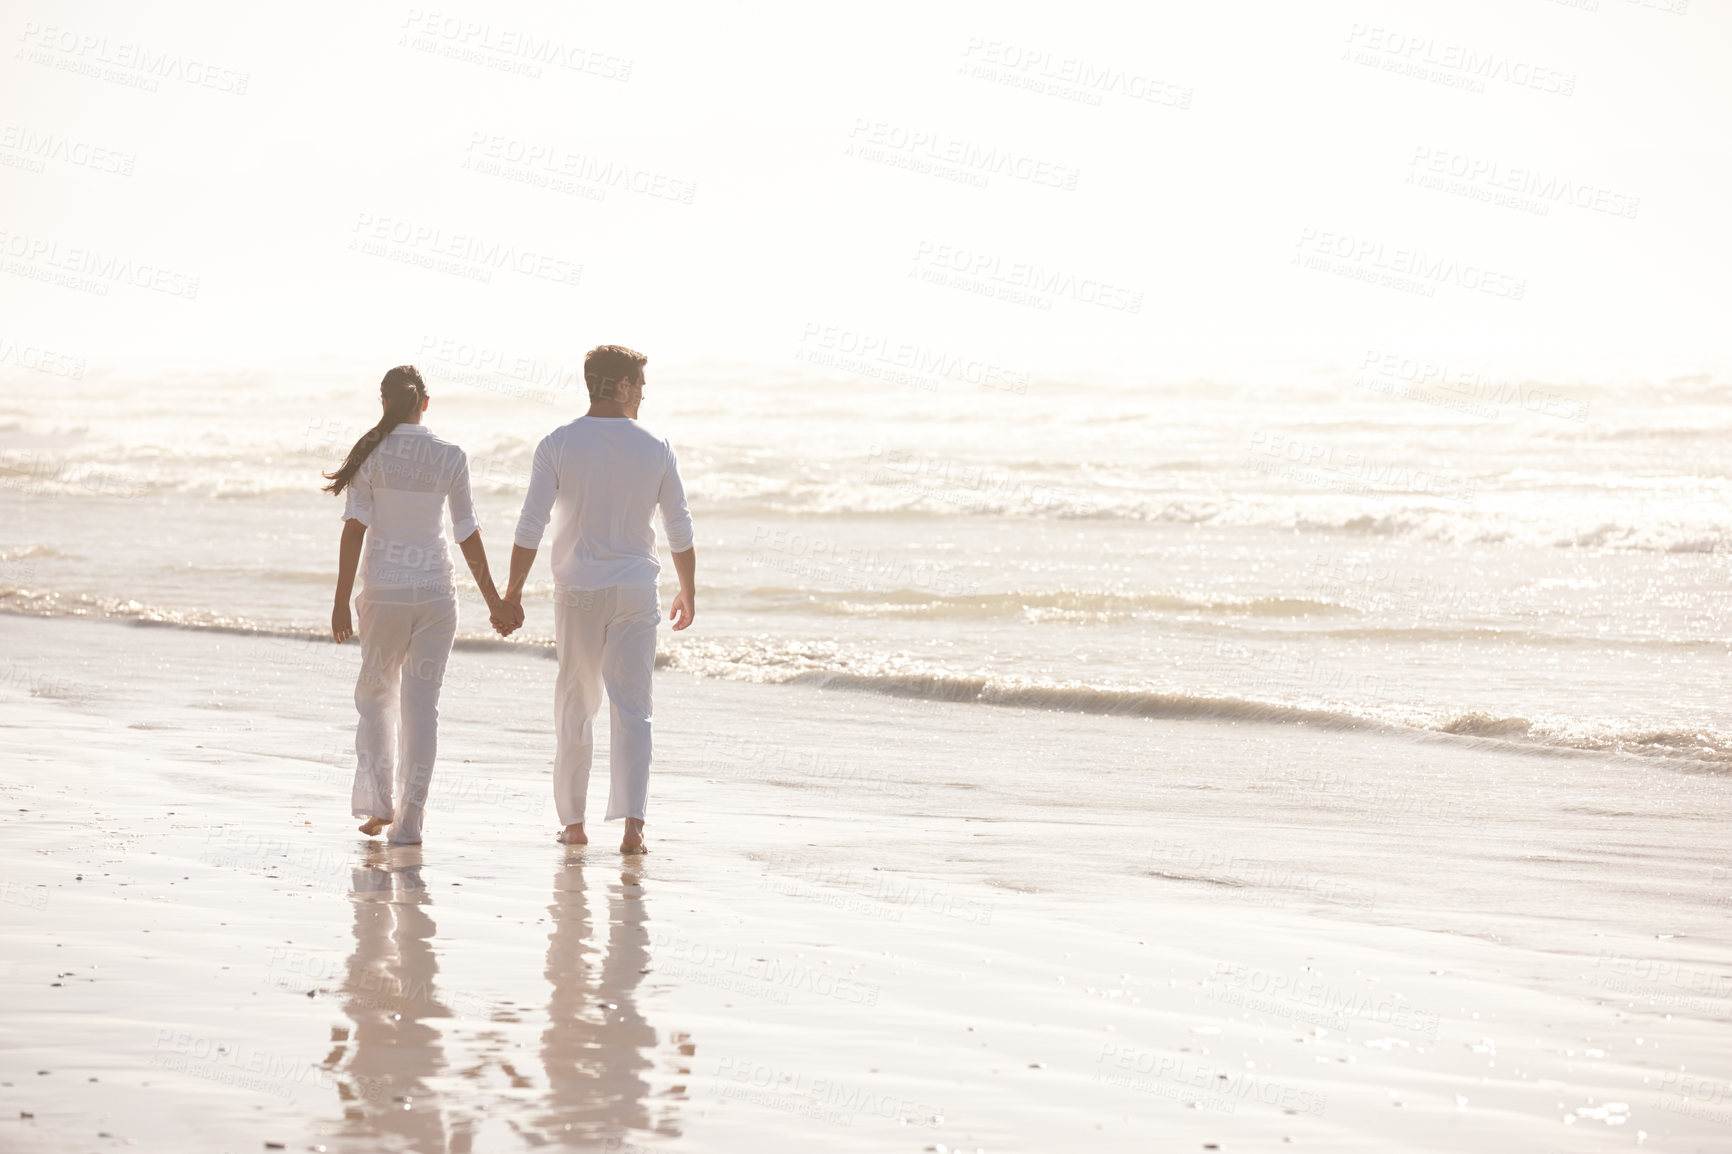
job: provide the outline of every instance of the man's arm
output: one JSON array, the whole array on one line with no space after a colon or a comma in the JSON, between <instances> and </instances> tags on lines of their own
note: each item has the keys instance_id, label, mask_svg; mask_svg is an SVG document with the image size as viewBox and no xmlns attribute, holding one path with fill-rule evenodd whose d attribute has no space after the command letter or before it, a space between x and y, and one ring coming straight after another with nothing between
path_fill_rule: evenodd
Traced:
<instances>
[{"instance_id":1,"label":"man's arm","mask_svg":"<svg viewBox=\"0 0 1732 1154\"><path fill-rule=\"evenodd\" d=\"M689 627L695 617L695 546L682 551L671 553L680 587L670 611L670 620L674 621L673 630L678 631Z\"/></svg>"},{"instance_id":2,"label":"man's arm","mask_svg":"<svg viewBox=\"0 0 1732 1154\"><path fill-rule=\"evenodd\" d=\"M553 435L549 434L538 446L534 455L529 482L514 540L507 588L503 599L517 608L518 618L522 620L521 602L524 587L536 557L558 490L558 481L554 465Z\"/></svg>"},{"instance_id":3,"label":"man's arm","mask_svg":"<svg viewBox=\"0 0 1732 1154\"><path fill-rule=\"evenodd\" d=\"M350 605L354 580L361 555L367 525L359 519L349 519L344 522L339 551L339 566L332 619L332 632L335 641L340 644L354 635Z\"/></svg>"},{"instance_id":4,"label":"man's arm","mask_svg":"<svg viewBox=\"0 0 1732 1154\"><path fill-rule=\"evenodd\" d=\"M512 552L509 577L504 599L516 606L521 614L522 592L538 552L537 548L529 548L514 544Z\"/></svg>"},{"instance_id":5,"label":"man's arm","mask_svg":"<svg viewBox=\"0 0 1732 1154\"><path fill-rule=\"evenodd\" d=\"M679 589L670 611L670 620L674 621L673 630L678 631L689 627L695 616L695 549L691 519L676 456L671 446L664 441L667 459L658 495L658 504L679 583Z\"/></svg>"}]
</instances>

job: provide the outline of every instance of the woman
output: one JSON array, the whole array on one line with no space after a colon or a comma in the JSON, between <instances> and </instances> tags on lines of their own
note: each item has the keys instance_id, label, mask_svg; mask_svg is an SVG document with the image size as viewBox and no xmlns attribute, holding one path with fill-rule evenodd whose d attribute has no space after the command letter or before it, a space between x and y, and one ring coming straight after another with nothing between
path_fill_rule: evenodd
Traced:
<instances>
[{"instance_id":1,"label":"woman","mask_svg":"<svg viewBox=\"0 0 1732 1154\"><path fill-rule=\"evenodd\" d=\"M413 365L391 368L381 383L382 420L358 440L324 491L347 495L331 633L339 645L354 635L349 604L356 569L366 545L358 610L363 659L355 696L360 718L357 734L358 767L352 797L353 816L364 819L359 831L372 837L391 825L390 843L418 845L435 756L438 696L457 625L454 573L442 531L442 508L449 502L453 530L498 630L507 634L522 622L521 611L500 599L491 577L473 509L466 456L460 448L434 435L421 422L430 401L424 382Z\"/></svg>"}]
</instances>

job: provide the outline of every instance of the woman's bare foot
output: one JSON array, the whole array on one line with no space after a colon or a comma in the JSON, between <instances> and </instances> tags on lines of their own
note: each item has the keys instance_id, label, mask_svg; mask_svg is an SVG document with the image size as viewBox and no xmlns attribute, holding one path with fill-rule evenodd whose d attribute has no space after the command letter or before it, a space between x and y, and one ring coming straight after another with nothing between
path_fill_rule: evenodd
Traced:
<instances>
[{"instance_id":1,"label":"woman's bare foot","mask_svg":"<svg viewBox=\"0 0 1732 1154\"><path fill-rule=\"evenodd\" d=\"M562 844L571 845L588 845L588 840L583 828L584 823L579 822L568 825L556 836L556 840Z\"/></svg>"},{"instance_id":2,"label":"woman's bare foot","mask_svg":"<svg viewBox=\"0 0 1732 1154\"><path fill-rule=\"evenodd\" d=\"M627 818L626 822L625 831L620 850L621 854L643 854L648 852L643 840L643 830L644 824L642 820Z\"/></svg>"},{"instance_id":3,"label":"woman's bare foot","mask_svg":"<svg viewBox=\"0 0 1732 1154\"><path fill-rule=\"evenodd\" d=\"M358 827L359 831L370 837L377 836L387 825L391 824L391 819L375 817L370 817Z\"/></svg>"}]
</instances>

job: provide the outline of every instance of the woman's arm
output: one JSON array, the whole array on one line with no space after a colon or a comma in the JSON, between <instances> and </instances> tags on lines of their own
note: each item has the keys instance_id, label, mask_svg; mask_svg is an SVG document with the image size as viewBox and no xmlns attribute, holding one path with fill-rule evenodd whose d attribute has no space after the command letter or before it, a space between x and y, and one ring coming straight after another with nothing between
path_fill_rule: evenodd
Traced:
<instances>
[{"instance_id":1,"label":"woman's arm","mask_svg":"<svg viewBox=\"0 0 1732 1154\"><path fill-rule=\"evenodd\" d=\"M458 544L488 608L492 622L501 635L507 635L521 625L523 620L521 608L503 600L497 590L491 575L479 529Z\"/></svg>"},{"instance_id":2,"label":"woman's arm","mask_svg":"<svg viewBox=\"0 0 1732 1154\"><path fill-rule=\"evenodd\" d=\"M489 610L491 622L501 636L507 636L522 623L521 611L503 601L497 591L490 573L473 503L467 457L458 451L457 463L447 494L451 512L453 533Z\"/></svg>"},{"instance_id":3,"label":"woman's arm","mask_svg":"<svg viewBox=\"0 0 1732 1154\"><path fill-rule=\"evenodd\" d=\"M340 542L339 568L332 619L332 631L335 642L341 644L354 635L350 606L353 584L361 555L364 537L367 531L367 525L358 519L345 520Z\"/></svg>"}]
</instances>

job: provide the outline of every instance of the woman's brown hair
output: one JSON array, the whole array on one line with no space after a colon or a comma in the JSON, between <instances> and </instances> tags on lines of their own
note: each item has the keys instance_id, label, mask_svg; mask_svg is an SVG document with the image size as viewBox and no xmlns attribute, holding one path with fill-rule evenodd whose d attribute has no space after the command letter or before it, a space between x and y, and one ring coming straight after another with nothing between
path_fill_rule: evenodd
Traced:
<instances>
[{"instance_id":1,"label":"woman's brown hair","mask_svg":"<svg viewBox=\"0 0 1732 1154\"><path fill-rule=\"evenodd\" d=\"M331 482L323 491L339 495L350 483L368 457L390 432L410 417L428 398L426 387L418 370L412 364L393 367L385 374L380 387L381 397L386 402L383 417L376 425L357 440L341 466L333 473L321 474Z\"/></svg>"}]
</instances>

